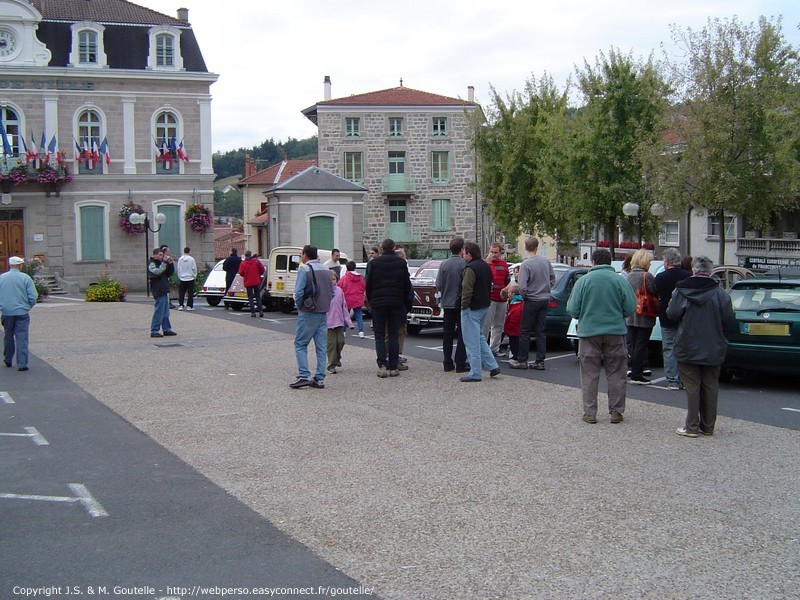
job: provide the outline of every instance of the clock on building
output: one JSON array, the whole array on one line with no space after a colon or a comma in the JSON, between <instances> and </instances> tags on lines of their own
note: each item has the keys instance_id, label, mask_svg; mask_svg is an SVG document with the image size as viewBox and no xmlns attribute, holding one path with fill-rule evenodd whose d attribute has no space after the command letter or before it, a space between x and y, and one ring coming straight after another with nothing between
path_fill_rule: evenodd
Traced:
<instances>
[{"instance_id":1,"label":"clock on building","mask_svg":"<svg viewBox=\"0 0 800 600\"><path fill-rule=\"evenodd\" d=\"M17 39L13 31L5 29L0 29L0 58L6 58L15 54L17 49Z\"/></svg>"}]
</instances>

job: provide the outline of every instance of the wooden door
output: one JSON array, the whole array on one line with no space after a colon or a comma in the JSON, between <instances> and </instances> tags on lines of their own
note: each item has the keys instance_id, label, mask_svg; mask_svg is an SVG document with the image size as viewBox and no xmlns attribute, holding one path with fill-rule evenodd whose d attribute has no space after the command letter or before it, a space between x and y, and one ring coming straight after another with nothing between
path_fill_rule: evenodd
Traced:
<instances>
[{"instance_id":1,"label":"wooden door","mask_svg":"<svg viewBox=\"0 0 800 600\"><path fill-rule=\"evenodd\" d=\"M5 272L8 268L8 259L12 256L17 256L24 257L24 234L23 221L6 221L0 220L0 272Z\"/></svg>"}]
</instances>

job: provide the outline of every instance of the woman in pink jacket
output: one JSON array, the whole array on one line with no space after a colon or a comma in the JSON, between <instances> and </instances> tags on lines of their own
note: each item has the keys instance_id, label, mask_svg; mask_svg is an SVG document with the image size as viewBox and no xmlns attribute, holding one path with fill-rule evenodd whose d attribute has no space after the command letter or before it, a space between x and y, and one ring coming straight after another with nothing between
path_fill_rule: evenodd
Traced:
<instances>
[{"instance_id":1,"label":"woman in pink jacket","mask_svg":"<svg viewBox=\"0 0 800 600\"><path fill-rule=\"evenodd\" d=\"M364 303L366 284L363 276L356 271L356 263L353 261L349 261L346 265L346 273L339 281L338 286L343 292L348 309L352 310L358 329L360 338L364 337L363 319L362 310Z\"/></svg>"},{"instance_id":2,"label":"woman in pink jacket","mask_svg":"<svg viewBox=\"0 0 800 600\"><path fill-rule=\"evenodd\" d=\"M345 328L353 329L353 325L349 315L349 310L342 291L337 285L337 281L338 277L334 269L330 269L331 276L333 280L334 290L334 294L327 315L327 358L328 362L327 371L333 374L337 373L336 368L341 366L341 353L345 343Z\"/></svg>"}]
</instances>

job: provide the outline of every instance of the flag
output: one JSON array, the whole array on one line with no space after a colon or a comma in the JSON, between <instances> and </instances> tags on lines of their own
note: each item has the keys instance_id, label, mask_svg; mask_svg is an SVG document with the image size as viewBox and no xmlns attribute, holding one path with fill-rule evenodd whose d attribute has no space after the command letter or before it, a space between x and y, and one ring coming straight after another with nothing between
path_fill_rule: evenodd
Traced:
<instances>
[{"instance_id":1,"label":"flag","mask_svg":"<svg viewBox=\"0 0 800 600\"><path fill-rule=\"evenodd\" d=\"M97 144L97 141L94 137L92 140L92 149L91 153L92 165L92 169L95 168L100 159L100 155Z\"/></svg>"},{"instance_id":2,"label":"flag","mask_svg":"<svg viewBox=\"0 0 800 600\"><path fill-rule=\"evenodd\" d=\"M184 147L183 140L182 140L179 145L177 151L177 156L182 160L185 162L189 162L189 157Z\"/></svg>"},{"instance_id":3,"label":"flag","mask_svg":"<svg viewBox=\"0 0 800 600\"><path fill-rule=\"evenodd\" d=\"M46 137L44 132L42 132L41 138L41 142L38 149L38 153L39 157L43 159L46 149Z\"/></svg>"},{"instance_id":4,"label":"flag","mask_svg":"<svg viewBox=\"0 0 800 600\"><path fill-rule=\"evenodd\" d=\"M20 141L22 142L24 153L25 151L25 161L27 165L30 159L30 154L28 150L27 145L24 138L23 134L21 137L20 135ZM20 157L21 159L21 154Z\"/></svg>"},{"instance_id":5,"label":"flag","mask_svg":"<svg viewBox=\"0 0 800 600\"><path fill-rule=\"evenodd\" d=\"M161 146L161 153L160 160L162 161L164 168L168 170L172 168L171 156L169 148L168 143L165 136L163 136Z\"/></svg>"},{"instance_id":6,"label":"flag","mask_svg":"<svg viewBox=\"0 0 800 600\"><path fill-rule=\"evenodd\" d=\"M54 135L51 140L47 147L46 162L49 163L53 154L56 153L57 147L57 143L55 135Z\"/></svg>"},{"instance_id":7,"label":"flag","mask_svg":"<svg viewBox=\"0 0 800 600\"><path fill-rule=\"evenodd\" d=\"M73 139L75 146L75 160L79 162L82 158L82 151L80 146L77 141L73 138Z\"/></svg>"},{"instance_id":8,"label":"flag","mask_svg":"<svg viewBox=\"0 0 800 600\"><path fill-rule=\"evenodd\" d=\"M92 156L88 146L89 142L87 138L84 138L81 153L81 158L85 161L85 165L87 169L91 169L92 167L90 163Z\"/></svg>"},{"instance_id":9,"label":"flag","mask_svg":"<svg viewBox=\"0 0 800 600\"><path fill-rule=\"evenodd\" d=\"M5 126L2 121L2 118L0 118L0 135L2 136L3 152L4 156L12 155L12 149L8 137Z\"/></svg>"},{"instance_id":10,"label":"flag","mask_svg":"<svg viewBox=\"0 0 800 600\"><path fill-rule=\"evenodd\" d=\"M104 155L106 164L109 165L111 161L110 153L108 147L107 138L105 138L100 145L99 150L100 154Z\"/></svg>"}]
</instances>

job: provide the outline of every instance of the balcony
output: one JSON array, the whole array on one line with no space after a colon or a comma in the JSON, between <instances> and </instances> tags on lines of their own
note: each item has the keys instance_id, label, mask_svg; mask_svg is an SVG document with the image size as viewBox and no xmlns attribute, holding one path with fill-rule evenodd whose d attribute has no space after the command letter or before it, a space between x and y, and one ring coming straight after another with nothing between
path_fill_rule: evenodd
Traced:
<instances>
[{"instance_id":1,"label":"balcony","mask_svg":"<svg viewBox=\"0 0 800 600\"><path fill-rule=\"evenodd\" d=\"M753 238L745 237L736 239L736 253L741 264L749 268L760 269L765 269L775 266L797 266L800 262L800 239L790 237L780 238Z\"/></svg>"},{"instance_id":2,"label":"balcony","mask_svg":"<svg viewBox=\"0 0 800 600\"><path fill-rule=\"evenodd\" d=\"M411 177L403 175L387 175L382 178L381 183L381 192L384 194L412 194L416 191L415 182Z\"/></svg>"}]
</instances>

